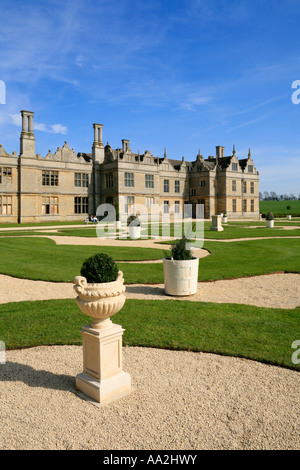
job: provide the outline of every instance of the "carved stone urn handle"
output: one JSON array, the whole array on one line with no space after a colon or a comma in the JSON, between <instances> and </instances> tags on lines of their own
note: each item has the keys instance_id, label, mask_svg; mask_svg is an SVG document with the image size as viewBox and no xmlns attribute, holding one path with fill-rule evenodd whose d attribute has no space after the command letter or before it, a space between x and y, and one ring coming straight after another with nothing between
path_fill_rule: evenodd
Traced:
<instances>
[{"instance_id":1,"label":"carved stone urn handle","mask_svg":"<svg viewBox=\"0 0 300 470\"><path fill-rule=\"evenodd\" d=\"M75 289L78 291L82 293L87 285L87 281L85 277L81 276L76 276L73 281L76 286L79 286Z\"/></svg>"}]
</instances>

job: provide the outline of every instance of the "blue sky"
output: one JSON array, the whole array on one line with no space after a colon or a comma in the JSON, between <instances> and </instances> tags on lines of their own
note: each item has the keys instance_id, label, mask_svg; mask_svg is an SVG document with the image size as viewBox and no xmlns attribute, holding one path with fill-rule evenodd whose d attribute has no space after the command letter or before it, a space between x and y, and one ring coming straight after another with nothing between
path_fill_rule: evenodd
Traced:
<instances>
[{"instance_id":1,"label":"blue sky","mask_svg":"<svg viewBox=\"0 0 300 470\"><path fill-rule=\"evenodd\" d=\"M194 160L199 150L205 158L215 154L215 145L225 145L225 154L230 156L234 144L239 158L247 157L249 146L260 176L260 190L300 195L300 106L292 103L292 83L300 78L300 37L299 32L300 4L298 0L107 0L38 0L0 0L0 78L6 85L6 100L0 107L0 142L7 152L19 151L20 109L34 111L36 151L44 157L50 148L53 152L66 141L76 151L91 151L94 121L103 124L103 140L115 148L121 145L121 139L130 139L130 147L135 152L149 150L156 156L163 156L165 146L168 158Z\"/></svg>"}]
</instances>

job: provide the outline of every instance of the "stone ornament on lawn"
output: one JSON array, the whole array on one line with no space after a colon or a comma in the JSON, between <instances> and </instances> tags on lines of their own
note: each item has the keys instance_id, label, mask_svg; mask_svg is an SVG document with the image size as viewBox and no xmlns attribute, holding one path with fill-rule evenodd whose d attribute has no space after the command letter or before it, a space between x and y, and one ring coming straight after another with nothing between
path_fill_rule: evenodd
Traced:
<instances>
[{"instance_id":1,"label":"stone ornament on lawn","mask_svg":"<svg viewBox=\"0 0 300 470\"><path fill-rule=\"evenodd\" d=\"M266 227L269 228L273 228L274 226L274 216L272 212L269 212L266 216Z\"/></svg>"},{"instance_id":2,"label":"stone ornament on lawn","mask_svg":"<svg viewBox=\"0 0 300 470\"><path fill-rule=\"evenodd\" d=\"M213 215L212 218L212 224L210 228L210 230L215 231L222 231L225 229L222 226L222 219L223 219L222 215Z\"/></svg>"},{"instance_id":3,"label":"stone ornament on lawn","mask_svg":"<svg viewBox=\"0 0 300 470\"><path fill-rule=\"evenodd\" d=\"M74 289L77 294L76 302L82 312L93 318L92 327L97 329L101 329L105 328L112 323L110 317L119 311L124 305L126 298L124 294L126 289L124 284L124 280L122 271L119 271L117 280L112 282L104 283L87 283L86 277L78 276L74 278Z\"/></svg>"},{"instance_id":4,"label":"stone ornament on lawn","mask_svg":"<svg viewBox=\"0 0 300 470\"><path fill-rule=\"evenodd\" d=\"M122 308L126 300L123 273L117 270L114 260L107 255L99 254L86 260L88 267L92 271L90 279L95 280L98 276L101 280L101 271L104 279L109 280L108 271L112 271L111 275L117 279L107 282L90 282L83 276L74 277L74 289L77 294L76 302L82 312L93 318L92 324L81 327L81 331L83 343L83 372L76 376L76 388L81 392L99 403L104 404L122 397L131 391L131 382L130 375L122 370L122 338L124 330L121 326L113 323L110 318ZM82 266L81 273L86 272Z\"/></svg>"},{"instance_id":5,"label":"stone ornament on lawn","mask_svg":"<svg viewBox=\"0 0 300 470\"><path fill-rule=\"evenodd\" d=\"M163 258L163 266L164 278L165 294L173 296L189 296L197 293L198 286L198 275L199 259L193 255L191 251L187 246L188 240L184 237L176 241L171 248L170 256Z\"/></svg>"}]
</instances>

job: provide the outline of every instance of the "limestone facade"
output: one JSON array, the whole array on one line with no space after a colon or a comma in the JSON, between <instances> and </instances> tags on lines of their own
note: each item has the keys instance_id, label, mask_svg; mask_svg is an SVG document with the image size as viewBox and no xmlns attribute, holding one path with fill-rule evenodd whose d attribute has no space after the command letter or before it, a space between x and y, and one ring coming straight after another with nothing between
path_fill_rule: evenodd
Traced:
<instances>
[{"instance_id":1,"label":"limestone facade","mask_svg":"<svg viewBox=\"0 0 300 470\"><path fill-rule=\"evenodd\" d=\"M22 110L22 129L20 139L20 155L15 152L8 154L0 144L0 223L13 222L15 223L82 220L89 215L95 215L99 204L105 203L118 204L122 219L133 213L142 213L154 206L156 211L163 217L169 214L180 215L184 210L185 204L191 204L193 217L197 216L196 204L204 204L204 218L226 212L229 218L240 217L259 218L259 174L255 167L250 151L246 159L238 159L234 148L231 156L224 156L224 147L216 146L216 156L209 156L206 160L199 152L194 161L176 160L168 158L165 150L164 157L155 157L147 149L143 154L132 152L129 140L122 140L122 147L113 150L109 144L103 145L102 136L103 124L93 124L94 138L91 153L80 152L76 154L66 142L53 153L49 150L48 154L43 157L35 152L35 136L33 130L33 112Z\"/></svg>"}]
</instances>

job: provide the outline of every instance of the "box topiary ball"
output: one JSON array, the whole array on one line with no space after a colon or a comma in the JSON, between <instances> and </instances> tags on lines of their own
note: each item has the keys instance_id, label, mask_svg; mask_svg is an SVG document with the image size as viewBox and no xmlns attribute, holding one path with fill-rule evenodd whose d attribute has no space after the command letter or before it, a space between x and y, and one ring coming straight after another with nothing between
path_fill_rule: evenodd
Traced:
<instances>
[{"instance_id":1,"label":"box topiary ball","mask_svg":"<svg viewBox=\"0 0 300 470\"><path fill-rule=\"evenodd\" d=\"M81 276L85 277L88 283L104 283L116 281L118 274L118 268L113 258L105 253L98 253L85 260L81 268Z\"/></svg>"}]
</instances>

